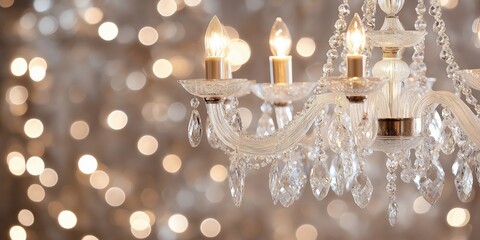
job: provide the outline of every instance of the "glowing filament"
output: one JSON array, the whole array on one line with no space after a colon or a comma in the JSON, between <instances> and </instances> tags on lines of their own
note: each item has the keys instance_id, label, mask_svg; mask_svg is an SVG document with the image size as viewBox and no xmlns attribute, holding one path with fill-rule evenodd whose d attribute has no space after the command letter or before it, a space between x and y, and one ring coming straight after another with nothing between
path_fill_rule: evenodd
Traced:
<instances>
[{"instance_id":1,"label":"glowing filament","mask_svg":"<svg viewBox=\"0 0 480 240\"><path fill-rule=\"evenodd\" d=\"M346 35L346 39L347 47L349 50L349 54L354 55L359 55L363 54L363 51L365 47L366 41L366 37L365 30L363 26L362 22L358 14L355 14L355 15L353 19L348 28L347 34Z\"/></svg>"},{"instance_id":2,"label":"glowing filament","mask_svg":"<svg viewBox=\"0 0 480 240\"><path fill-rule=\"evenodd\" d=\"M270 47L271 51L274 56L285 56L289 55L291 48L292 43L291 36L288 29L286 25L282 20L281 18L276 18L275 22L272 27L269 40Z\"/></svg>"}]
</instances>

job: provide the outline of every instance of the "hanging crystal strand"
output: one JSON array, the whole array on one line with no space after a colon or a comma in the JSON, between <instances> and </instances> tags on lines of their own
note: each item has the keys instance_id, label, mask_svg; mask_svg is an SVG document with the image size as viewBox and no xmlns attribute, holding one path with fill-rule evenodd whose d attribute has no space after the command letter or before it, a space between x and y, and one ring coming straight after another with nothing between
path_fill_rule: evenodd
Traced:
<instances>
[{"instance_id":1,"label":"hanging crystal strand","mask_svg":"<svg viewBox=\"0 0 480 240\"><path fill-rule=\"evenodd\" d=\"M470 166L471 162L471 158L474 153L474 144L469 142L468 142L461 146L460 146L455 163L452 167L452 171L455 176L454 181L455 186L457 191L457 195L462 202L467 202L470 200L473 188L473 172Z\"/></svg>"},{"instance_id":2,"label":"hanging crystal strand","mask_svg":"<svg viewBox=\"0 0 480 240\"><path fill-rule=\"evenodd\" d=\"M353 182L351 191L354 201L360 208L364 209L368 204L371 198L373 191L373 186L368 176L366 175L364 167L365 165L365 155L361 154L363 156L358 156L358 171Z\"/></svg>"},{"instance_id":3,"label":"hanging crystal strand","mask_svg":"<svg viewBox=\"0 0 480 240\"><path fill-rule=\"evenodd\" d=\"M409 183L414 179L415 175L414 169L412 168L412 164L410 158L410 149L406 149L397 153L399 155L397 156L398 162L402 169L400 176L401 180L406 183Z\"/></svg>"},{"instance_id":4,"label":"hanging crystal strand","mask_svg":"<svg viewBox=\"0 0 480 240\"><path fill-rule=\"evenodd\" d=\"M330 182L331 180L327 166L327 159L328 157L324 150L324 145L323 143L321 130L325 122L323 119L323 113L315 120L315 137L316 135L315 144L316 158L313 166L310 173L310 183L312 191L314 195L319 201L324 199L327 195L329 191L330 187Z\"/></svg>"},{"instance_id":5,"label":"hanging crystal strand","mask_svg":"<svg viewBox=\"0 0 480 240\"><path fill-rule=\"evenodd\" d=\"M440 139L439 144L440 142L440 148L443 153L447 155L449 155L453 153L455 149L455 139L453 135L452 128L454 126L454 118L453 120L452 114L450 110L446 108L445 107L442 111L443 122L442 127Z\"/></svg>"},{"instance_id":6,"label":"hanging crystal strand","mask_svg":"<svg viewBox=\"0 0 480 240\"><path fill-rule=\"evenodd\" d=\"M229 123L236 132L240 132L242 129L242 125L241 118L239 112L237 108L239 103L238 98L234 97L233 98L233 99L229 101L229 103L231 106L230 111L227 112L227 119L229 122Z\"/></svg>"},{"instance_id":7,"label":"hanging crystal strand","mask_svg":"<svg viewBox=\"0 0 480 240\"><path fill-rule=\"evenodd\" d=\"M394 154L387 154L387 160L386 165L388 172L386 177L387 179L387 185L386 189L388 194L389 194L388 215L388 219L391 226L393 226L396 224L398 217L398 207L396 197L396 185L395 180L396 182L397 177L395 173L396 170L398 165L398 161L397 160L394 156Z\"/></svg>"},{"instance_id":8,"label":"hanging crystal strand","mask_svg":"<svg viewBox=\"0 0 480 240\"><path fill-rule=\"evenodd\" d=\"M273 197L275 196L274 202L279 201L284 207L288 207L292 205L295 201L299 199L303 191L303 189L307 181L307 177L304 166L303 161L305 157L302 152L295 148L283 153L286 160L285 166L278 176L276 186L274 182L272 184L277 192L271 196Z\"/></svg>"},{"instance_id":9,"label":"hanging crystal strand","mask_svg":"<svg viewBox=\"0 0 480 240\"><path fill-rule=\"evenodd\" d=\"M236 152L235 152L231 155L230 160L230 165L228 175L228 182L233 201L236 207L240 207L242 200L244 191L245 179L245 169L238 157Z\"/></svg>"},{"instance_id":10,"label":"hanging crystal strand","mask_svg":"<svg viewBox=\"0 0 480 240\"><path fill-rule=\"evenodd\" d=\"M412 56L412 63L410 66L412 76L416 82L418 82L420 87L425 90L427 87L427 81L426 74L427 66L424 62L425 52L425 38L423 41L414 47L414 53ZM427 27L427 23L424 19L424 15L426 12L426 8L424 0L418 0L417 8L415 8L417 15L417 19L415 22L415 30L425 32Z\"/></svg>"},{"instance_id":11,"label":"hanging crystal strand","mask_svg":"<svg viewBox=\"0 0 480 240\"><path fill-rule=\"evenodd\" d=\"M202 125L200 115L197 109L199 105L199 100L196 98L192 98L190 104L191 102L191 107L193 108L189 122L188 127L188 137L190 144L192 147L196 147L200 144L202 136L203 131L202 129Z\"/></svg>"},{"instance_id":12,"label":"hanging crystal strand","mask_svg":"<svg viewBox=\"0 0 480 240\"><path fill-rule=\"evenodd\" d=\"M435 21L433 27L433 31L438 34L437 43L442 49L440 54L440 58L445 61L448 65L447 70L447 75L453 82L456 93L459 97L462 93L464 95L467 103L474 107L478 117L480 118L480 106L477 99L472 95L472 91L470 87L466 85L465 80L459 72L459 64L455 61L449 38L446 33L446 28L444 20L442 18L442 13L440 4L440 0L430 0L431 5L429 10L429 14L433 17Z\"/></svg>"},{"instance_id":13,"label":"hanging crystal strand","mask_svg":"<svg viewBox=\"0 0 480 240\"><path fill-rule=\"evenodd\" d=\"M377 0L366 0L362 6L362 10L364 15L363 22L366 27L367 33L370 31L374 30L376 21L375 17L377 2ZM374 48L369 39L367 39L367 44L365 53L366 57L366 64L365 68L369 69L370 62L372 54L373 48ZM367 73L367 76L371 76L371 72L368 69Z\"/></svg>"},{"instance_id":14,"label":"hanging crystal strand","mask_svg":"<svg viewBox=\"0 0 480 240\"><path fill-rule=\"evenodd\" d=\"M279 129L280 129L287 125L293 118L293 107L291 103L287 103L284 105L276 105L274 109L275 109L276 120L278 128Z\"/></svg>"},{"instance_id":15,"label":"hanging crystal strand","mask_svg":"<svg viewBox=\"0 0 480 240\"><path fill-rule=\"evenodd\" d=\"M256 131L257 135L260 136L265 137L270 135L275 132L275 126L272 117L273 108L271 104L267 102L264 102L261 106L262 115L259 120L258 123Z\"/></svg>"}]
</instances>

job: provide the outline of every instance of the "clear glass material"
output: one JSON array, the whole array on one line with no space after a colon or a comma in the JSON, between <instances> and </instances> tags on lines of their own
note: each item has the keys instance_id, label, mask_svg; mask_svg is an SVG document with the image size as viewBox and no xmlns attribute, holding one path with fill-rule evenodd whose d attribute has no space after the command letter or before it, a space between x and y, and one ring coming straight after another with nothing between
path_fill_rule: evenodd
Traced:
<instances>
[{"instance_id":1,"label":"clear glass material","mask_svg":"<svg viewBox=\"0 0 480 240\"><path fill-rule=\"evenodd\" d=\"M461 70L460 72L464 78L467 84L471 87L477 90L480 90L480 69L467 69L465 70Z\"/></svg>"},{"instance_id":2,"label":"clear glass material","mask_svg":"<svg viewBox=\"0 0 480 240\"><path fill-rule=\"evenodd\" d=\"M373 31L369 33L369 35L372 45L376 47L381 47L385 48L389 47L400 48L413 47L419 43L425 38L426 34L425 32L417 31L410 31L388 30L381 30L377 31Z\"/></svg>"},{"instance_id":3,"label":"clear glass material","mask_svg":"<svg viewBox=\"0 0 480 240\"><path fill-rule=\"evenodd\" d=\"M363 50L365 49L366 41L366 35L364 27L361 20L360 16L356 13L348 28L348 30L346 34L346 44L349 51L349 54L354 55L359 55L363 54Z\"/></svg>"},{"instance_id":4,"label":"clear glass material","mask_svg":"<svg viewBox=\"0 0 480 240\"><path fill-rule=\"evenodd\" d=\"M277 17L273 25L270 33L269 42L271 51L274 56L287 56L289 55L291 50L292 42L291 36L287 26L286 25L281 18Z\"/></svg>"},{"instance_id":5,"label":"clear glass material","mask_svg":"<svg viewBox=\"0 0 480 240\"><path fill-rule=\"evenodd\" d=\"M387 79L385 78L377 78L373 77L357 78L333 77L328 77L323 79L327 87L333 92L342 93L348 96L363 96L377 91L382 88L385 83Z\"/></svg>"},{"instance_id":6,"label":"clear glass material","mask_svg":"<svg viewBox=\"0 0 480 240\"><path fill-rule=\"evenodd\" d=\"M402 8L404 4L405 0L379 0L378 2L382 11L386 13L389 16L393 16L399 13Z\"/></svg>"},{"instance_id":7,"label":"clear glass material","mask_svg":"<svg viewBox=\"0 0 480 240\"><path fill-rule=\"evenodd\" d=\"M261 99L268 102L275 103L282 102L282 103L295 101L300 100L309 96L313 91L315 87L316 83L312 82L295 82L291 84L269 84L261 83L252 85L251 89L254 94Z\"/></svg>"},{"instance_id":8,"label":"clear glass material","mask_svg":"<svg viewBox=\"0 0 480 240\"><path fill-rule=\"evenodd\" d=\"M247 85L248 87L250 83L247 79L220 79L216 80L194 79L189 80L178 80L178 81L186 91L195 96L203 98L224 97L233 96L244 89Z\"/></svg>"},{"instance_id":9,"label":"clear glass material","mask_svg":"<svg viewBox=\"0 0 480 240\"><path fill-rule=\"evenodd\" d=\"M223 26L219 20L217 16L214 16L210 22L209 26L207 28L205 35L205 49L207 57L225 57L228 55L228 51L230 40L228 35Z\"/></svg>"}]
</instances>

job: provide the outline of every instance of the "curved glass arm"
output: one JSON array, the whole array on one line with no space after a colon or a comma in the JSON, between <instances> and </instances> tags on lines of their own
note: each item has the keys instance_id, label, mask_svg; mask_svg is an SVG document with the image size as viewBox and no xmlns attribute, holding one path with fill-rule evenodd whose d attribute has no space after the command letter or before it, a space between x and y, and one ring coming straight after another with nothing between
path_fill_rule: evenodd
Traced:
<instances>
[{"instance_id":1,"label":"curved glass arm","mask_svg":"<svg viewBox=\"0 0 480 240\"><path fill-rule=\"evenodd\" d=\"M416 101L414 105L413 114L418 117L424 112L426 108L433 105L434 106L430 109L434 109L440 104L448 108L456 118L460 126L468 137L470 139L478 146L480 146L480 134L478 134L478 129L480 129L480 120L476 116L464 102L457 96L450 92L436 91L434 92L429 92Z\"/></svg>"},{"instance_id":2,"label":"curved glass arm","mask_svg":"<svg viewBox=\"0 0 480 240\"><path fill-rule=\"evenodd\" d=\"M207 111L214 130L220 141L228 147L242 153L247 154L264 156L273 155L293 147L301 141L308 131L321 110L325 105L334 104L339 94L331 93L327 93L315 97L314 100L306 104L302 112L296 116L290 123L283 128L278 130L273 134L267 137L260 137L242 132L242 133L235 132L226 121L225 113L221 104L207 104Z\"/></svg>"}]
</instances>

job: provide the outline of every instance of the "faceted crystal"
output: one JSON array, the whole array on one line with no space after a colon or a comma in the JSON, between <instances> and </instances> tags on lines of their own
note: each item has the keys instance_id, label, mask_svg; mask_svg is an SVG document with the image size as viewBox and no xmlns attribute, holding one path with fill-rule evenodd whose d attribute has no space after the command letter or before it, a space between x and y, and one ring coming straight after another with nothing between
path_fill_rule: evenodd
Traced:
<instances>
[{"instance_id":1,"label":"faceted crystal","mask_svg":"<svg viewBox=\"0 0 480 240\"><path fill-rule=\"evenodd\" d=\"M274 162L272 163L269 175L269 187L273 202L274 202L275 205L278 201L279 189L279 182L280 174L279 165L278 161L281 161L279 160L274 160Z\"/></svg>"},{"instance_id":2,"label":"faceted crystal","mask_svg":"<svg viewBox=\"0 0 480 240\"><path fill-rule=\"evenodd\" d=\"M213 126L209 118L207 118L206 123L206 134L209 145L213 148L216 149L220 147L219 139L217 137L214 131Z\"/></svg>"},{"instance_id":3,"label":"faceted crystal","mask_svg":"<svg viewBox=\"0 0 480 240\"><path fill-rule=\"evenodd\" d=\"M344 174L343 165L341 159L337 157L333 159L332 164L329 171L330 172L331 182L331 188L335 193L338 197L339 196L343 195L346 184L346 179Z\"/></svg>"},{"instance_id":4,"label":"faceted crystal","mask_svg":"<svg viewBox=\"0 0 480 240\"><path fill-rule=\"evenodd\" d=\"M324 199L327 195L329 191L330 187L330 176L326 165L324 161L316 161L316 162L312 169L311 168L310 179L310 184L314 195L319 201Z\"/></svg>"},{"instance_id":5,"label":"faceted crystal","mask_svg":"<svg viewBox=\"0 0 480 240\"><path fill-rule=\"evenodd\" d=\"M293 159L289 159L286 165L283 169L281 173L280 179L278 199L284 207L289 207L294 201L299 199L307 180L307 176L305 172L304 167L301 161L302 160L295 155Z\"/></svg>"},{"instance_id":6,"label":"faceted crystal","mask_svg":"<svg viewBox=\"0 0 480 240\"><path fill-rule=\"evenodd\" d=\"M245 178L245 171L243 167L236 161L232 161L229 168L229 176L228 181L230 190L235 206L238 207L241 205L244 190Z\"/></svg>"},{"instance_id":7,"label":"faceted crystal","mask_svg":"<svg viewBox=\"0 0 480 240\"><path fill-rule=\"evenodd\" d=\"M394 196L392 196L389 201L388 208L388 217L389 223L392 227L396 224L398 217L398 207L396 199Z\"/></svg>"},{"instance_id":8,"label":"faceted crystal","mask_svg":"<svg viewBox=\"0 0 480 240\"><path fill-rule=\"evenodd\" d=\"M418 189L426 201L432 205L438 200L442 193L444 185L444 180L445 175L443 169L437 164L431 163L426 172L421 175L417 175L415 179L416 184Z\"/></svg>"},{"instance_id":9,"label":"faceted crystal","mask_svg":"<svg viewBox=\"0 0 480 240\"><path fill-rule=\"evenodd\" d=\"M444 154L449 155L453 153L455 149L455 141L451 130L450 127L446 126L443 126L440 139L440 146L441 150Z\"/></svg>"},{"instance_id":10,"label":"faceted crystal","mask_svg":"<svg viewBox=\"0 0 480 240\"><path fill-rule=\"evenodd\" d=\"M362 209L366 207L370 200L373 192L373 187L371 182L367 175L362 171L357 174L357 175L353 184L352 190L351 190L353 198L356 204Z\"/></svg>"},{"instance_id":11,"label":"faceted crystal","mask_svg":"<svg viewBox=\"0 0 480 240\"><path fill-rule=\"evenodd\" d=\"M240 132L242 129L242 124L240 115L238 111L236 110L235 110L231 117L231 125L233 129L237 132Z\"/></svg>"},{"instance_id":12,"label":"faceted crystal","mask_svg":"<svg viewBox=\"0 0 480 240\"><path fill-rule=\"evenodd\" d=\"M359 145L365 147L369 147L374 141L377 134L378 127L377 122L378 121L373 121L366 117L363 117L356 129L355 134L358 146Z\"/></svg>"},{"instance_id":13,"label":"faceted crystal","mask_svg":"<svg viewBox=\"0 0 480 240\"><path fill-rule=\"evenodd\" d=\"M473 174L471 169L468 164L469 163L464 162L462 163L461 163L455 178L455 184L457 192L457 194L459 198L462 202L467 202L471 196L473 185Z\"/></svg>"},{"instance_id":14,"label":"faceted crystal","mask_svg":"<svg viewBox=\"0 0 480 240\"><path fill-rule=\"evenodd\" d=\"M190 144L192 147L196 147L200 144L203 132L202 127L200 115L198 111L199 110L194 109L192 112L189 123L188 128L188 137Z\"/></svg>"},{"instance_id":15,"label":"faceted crystal","mask_svg":"<svg viewBox=\"0 0 480 240\"><path fill-rule=\"evenodd\" d=\"M274 122L272 118L269 114L265 113L263 113L259 120L256 131L257 135L265 137L270 135L274 133L275 131L275 127Z\"/></svg>"}]
</instances>

